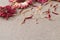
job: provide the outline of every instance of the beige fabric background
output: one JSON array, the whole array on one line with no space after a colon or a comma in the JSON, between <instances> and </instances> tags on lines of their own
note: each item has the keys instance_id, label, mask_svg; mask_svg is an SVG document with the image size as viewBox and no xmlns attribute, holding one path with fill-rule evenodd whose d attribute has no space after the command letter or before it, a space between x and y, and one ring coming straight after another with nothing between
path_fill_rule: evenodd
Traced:
<instances>
[{"instance_id":1,"label":"beige fabric background","mask_svg":"<svg viewBox=\"0 0 60 40\"><path fill-rule=\"evenodd\" d=\"M55 21L50 21L46 19L40 19L38 20L39 24L36 24L35 20L31 19L32 20L27 20L25 24L21 25L20 23L21 23L24 17L25 16L20 15L15 17L14 17L8 20L7 20L0 18L0 40L60 40L60 15L56 16L57 15L53 15L53 20ZM8 0L0 0L0 5L7 5L8 4ZM43 11L48 9L49 5L47 6L43 6L45 7L41 10ZM60 11L60 6L58 9L59 13ZM53 4L57 3L58 2L53 2ZM27 14L32 12L33 11L26 13ZM37 10L32 10L35 11ZM38 18L37 15L36 17ZM60 3L59 2L59 4L60 4ZM52 8L51 7L51 9L52 9Z\"/></svg>"}]
</instances>

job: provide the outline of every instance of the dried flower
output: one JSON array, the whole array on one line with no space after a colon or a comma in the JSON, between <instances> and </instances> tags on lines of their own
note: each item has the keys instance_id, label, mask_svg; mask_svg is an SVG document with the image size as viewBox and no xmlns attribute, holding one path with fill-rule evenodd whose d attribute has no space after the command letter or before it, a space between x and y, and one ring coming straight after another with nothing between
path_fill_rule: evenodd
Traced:
<instances>
[{"instance_id":1,"label":"dried flower","mask_svg":"<svg viewBox=\"0 0 60 40\"><path fill-rule=\"evenodd\" d=\"M8 18L13 16L16 12L16 9L14 9L10 6L8 5L4 7L1 7L0 5L0 17L2 17L8 19Z\"/></svg>"}]
</instances>

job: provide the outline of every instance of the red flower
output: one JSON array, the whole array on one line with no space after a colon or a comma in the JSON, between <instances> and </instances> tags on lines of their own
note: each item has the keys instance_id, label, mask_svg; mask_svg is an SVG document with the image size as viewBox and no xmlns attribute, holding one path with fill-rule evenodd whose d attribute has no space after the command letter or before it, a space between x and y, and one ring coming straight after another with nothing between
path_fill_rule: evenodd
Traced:
<instances>
[{"instance_id":1,"label":"red flower","mask_svg":"<svg viewBox=\"0 0 60 40\"><path fill-rule=\"evenodd\" d=\"M16 14L16 9L14 9L10 6L8 5L4 7L1 7L0 5L0 17L2 17L8 19L10 17L14 16L15 12Z\"/></svg>"}]
</instances>

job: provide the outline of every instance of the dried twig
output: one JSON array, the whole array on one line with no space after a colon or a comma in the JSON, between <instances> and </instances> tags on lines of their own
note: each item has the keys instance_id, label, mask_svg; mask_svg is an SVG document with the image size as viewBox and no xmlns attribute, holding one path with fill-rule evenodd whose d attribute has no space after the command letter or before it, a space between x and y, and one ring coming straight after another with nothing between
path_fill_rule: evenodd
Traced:
<instances>
[{"instance_id":1,"label":"dried twig","mask_svg":"<svg viewBox=\"0 0 60 40\"><path fill-rule=\"evenodd\" d=\"M59 14L55 12L51 12L54 13L52 14L59 15Z\"/></svg>"},{"instance_id":2,"label":"dried twig","mask_svg":"<svg viewBox=\"0 0 60 40\"><path fill-rule=\"evenodd\" d=\"M34 18L33 17L33 15L30 16L25 18L24 19L22 23L23 24L24 24L26 20Z\"/></svg>"}]
</instances>

